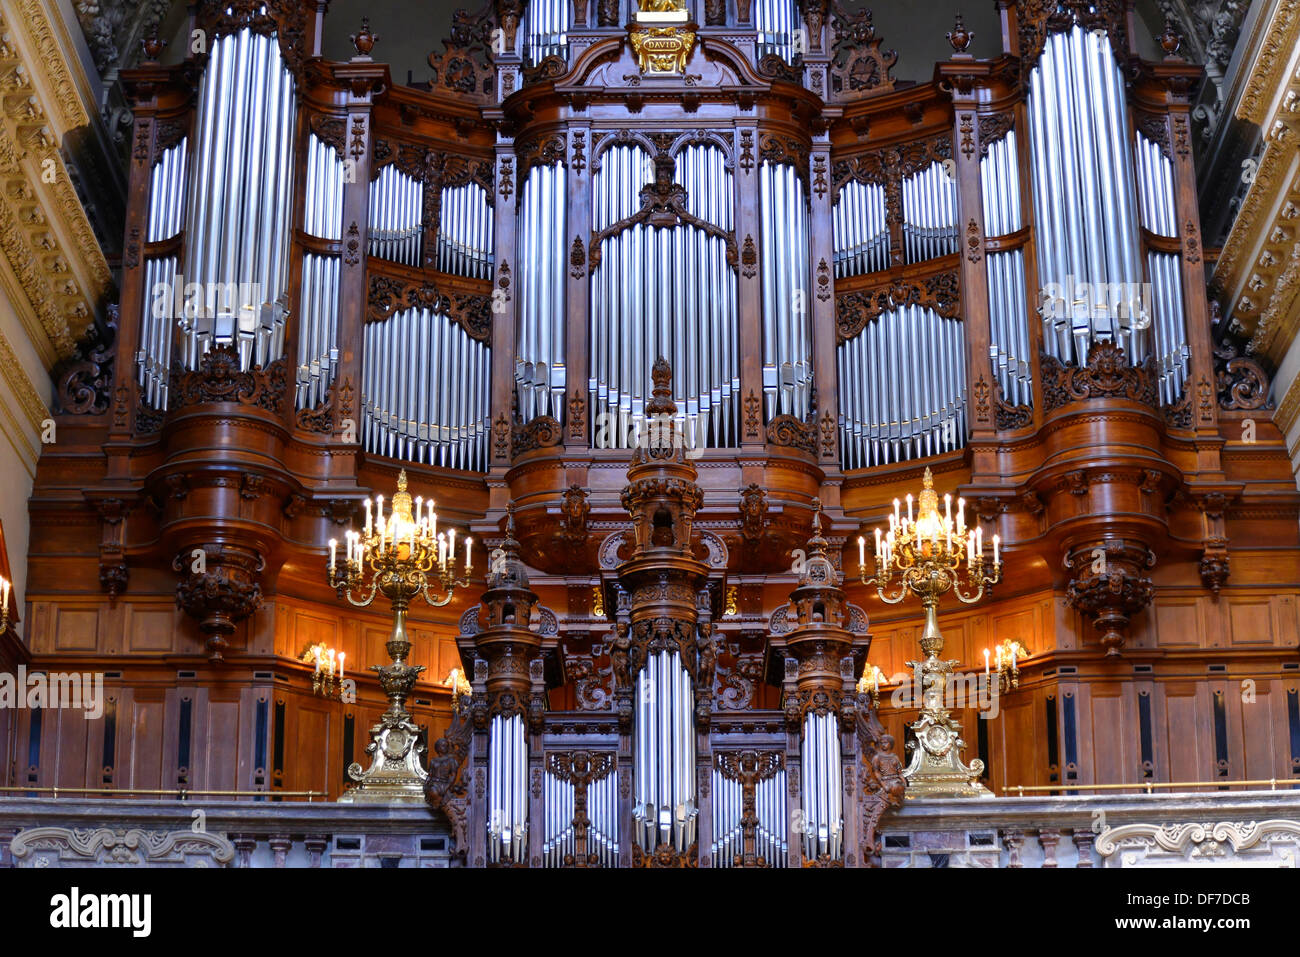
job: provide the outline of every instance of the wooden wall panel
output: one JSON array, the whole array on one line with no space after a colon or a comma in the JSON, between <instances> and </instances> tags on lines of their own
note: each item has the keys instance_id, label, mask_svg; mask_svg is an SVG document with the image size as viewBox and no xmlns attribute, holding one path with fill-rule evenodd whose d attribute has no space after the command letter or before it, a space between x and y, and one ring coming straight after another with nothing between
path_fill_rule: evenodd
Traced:
<instances>
[{"instance_id":1,"label":"wooden wall panel","mask_svg":"<svg viewBox=\"0 0 1300 957\"><path fill-rule=\"evenodd\" d=\"M132 654L174 653L181 650L175 647L181 613L173 605L153 606L142 603L124 603L124 635L126 652Z\"/></svg>"},{"instance_id":2,"label":"wooden wall panel","mask_svg":"<svg viewBox=\"0 0 1300 957\"><path fill-rule=\"evenodd\" d=\"M1195 597L1172 596L1158 599L1155 604L1153 618L1158 637L1158 644L1163 647L1203 647L1205 643L1204 615L1200 606L1202 599Z\"/></svg>"},{"instance_id":3,"label":"wooden wall panel","mask_svg":"<svg viewBox=\"0 0 1300 957\"><path fill-rule=\"evenodd\" d=\"M165 696L152 689L136 692L123 702L119 712L119 763L115 776L118 786L154 789L162 789L172 785L165 771L167 754L163 746L166 711Z\"/></svg>"},{"instance_id":4,"label":"wooden wall panel","mask_svg":"<svg viewBox=\"0 0 1300 957\"><path fill-rule=\"evenodd\" d=\"M1225 603L1227 614L1227 644L1236 647L1252 645L1267 645L1272 643L1275 617L1272 606L1272 600L1265 596L1240 597L1226 596Z\"/></svg>"},{"instance_id":5,"label":"wooden wall panel","mask_svg":"<svg viewBox=\"0 0 1300 957\"><path fill-rule=\"evenodd\" d=\"M1211 780L1213 776L1213 746L1208 725L1210 704L1208 689L1204 684L1192 682L1161 682L1156 685L1157 702L1162 696L1164 705L1164 719L1159 729L1158 737L1163 750L1167 756L1168 780L1177 781Z\"/></svg>"},{"instance_id":6,"label":"wooden wall panel","mask_svg":"<svg viewBox=\"0 0 1300 957\"><path fill-rule=\"evenodd\" d=\"M57 652L94 652L98 649L100 609L94 606L63 605L54 607L53 626L53 650Z\"/></svg>"}]
</instances>

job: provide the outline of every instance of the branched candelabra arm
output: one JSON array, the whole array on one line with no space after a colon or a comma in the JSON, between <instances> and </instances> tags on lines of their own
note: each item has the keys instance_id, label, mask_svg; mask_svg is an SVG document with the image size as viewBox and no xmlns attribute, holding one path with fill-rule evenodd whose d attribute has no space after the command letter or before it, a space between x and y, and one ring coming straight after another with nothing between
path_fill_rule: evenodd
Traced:
<instances>
[{"instance_id":1,"label":"branched candelabra arm","mask_svg":"<svg viewBox=\"0 0 1300 957\"><path fill-rule=\"evenodd\" d=\"M379 580L377 577L372 579L368 594L364 599L358 600L353 594L353 586L360 583L346 583L342 586L344 589L344 596L351 605L358 608L367 607L372 604L377 593L378 589Z\"/></svg>"},{"instance_id":2,"label":"branched candelabra arm","mask_svg":"<svg viewBox=\"0 0 1300 957\"><path fill-rule=\"evenodd\" d=\"M426 576L420 584L420 592L427 603L433 607L441 607L449 604L453 597L455 588L467 587L470 583L468 578L456 579L452 575L438 580L438 585L443 591L442 595L435 597L429 592L429 580Z\"/></svg>"},{"instance_id":3,"label":"branched candelabra arm","mask_svg":"<svg viewBox=\"0 0 1300 957\"><path fill-rule=\"evenodd\" d=\"M954 576L953 591L960 601L969 604L979 600L999 582L1002 562L998 561L992 564L992 574L984 574L982 563L978 563L973 571L967 584L967 591L963 591L960 580Z\"/></svg>"}]
</instances>

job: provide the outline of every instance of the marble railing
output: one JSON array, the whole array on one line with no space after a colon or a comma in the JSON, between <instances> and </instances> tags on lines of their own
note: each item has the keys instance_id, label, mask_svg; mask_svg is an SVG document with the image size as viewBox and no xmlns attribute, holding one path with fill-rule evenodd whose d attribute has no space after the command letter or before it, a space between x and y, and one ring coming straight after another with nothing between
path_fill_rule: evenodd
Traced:
<instances>
[{"instance_id":1,"label":"marble railing","mask_svg":"<svg viewBox=\"0 0 1300 957\"><path fill-rule=\"evenodd\" d=\"M1164 794L1122 794L944 800L911 799L883 821L882 864L887 867L1146 867L1202 865L1296 866L1300 861L1300 790L1195 792Z\"/></svg>"},{"instance_id":2,"label":"marble railing","mask_svg":"<svg viewBox=\"0 0 1300 957\"><path fill-rule=\"evenodd\" d=\"M449 867L451 834L445 820L424 807L295 802L91 800L0 798L0 867L131 866L162 867Z\"/></svg>"}]
</instances>

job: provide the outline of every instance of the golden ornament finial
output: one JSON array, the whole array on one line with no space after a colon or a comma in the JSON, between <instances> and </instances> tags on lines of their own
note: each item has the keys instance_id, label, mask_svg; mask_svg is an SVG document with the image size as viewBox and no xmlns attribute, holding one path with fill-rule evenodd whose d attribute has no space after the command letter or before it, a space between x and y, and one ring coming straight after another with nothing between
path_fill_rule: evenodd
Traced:
<instances>
[{"instance_id":1,"label":"golden ornament finial","mask_svg":"<svg viewBox=\"0 0 1300 957\"><path fill-rule=\"evenodd\" d=\"M403 492L407 491L407 475L405 469L401 469L399 473L397 484L397 492ZM928 475L928 468L927 470L927 477Z\"/></svg>"},{"instance_id":2,"label":"golden ornament finial","mask_svg":"<svg viewBox=\"0 0 1300 957\"><path fill-rule=\"evenodd\" d=\"M393 515L408 523L413 522L412 498L408 491L407 476L403 468L398 475L397 490L392 499Z\"/></svg>"},{"instance_id":3,"label":"golden ornament finial","mask_svg":"<svg viewBox=\"0 0 1300 957\"><path fill-rule=\"evenodd\" d=\"M931 468L927 466L924 472L923 479L923 489L933 489L933 478Z\"/></svg>"}]
</instances>

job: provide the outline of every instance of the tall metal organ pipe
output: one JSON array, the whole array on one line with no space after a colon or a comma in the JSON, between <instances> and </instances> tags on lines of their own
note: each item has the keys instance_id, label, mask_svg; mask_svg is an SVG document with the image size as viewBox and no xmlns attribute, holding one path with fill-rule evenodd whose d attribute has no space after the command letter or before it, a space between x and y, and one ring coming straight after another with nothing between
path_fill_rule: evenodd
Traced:
<instances>
[{"instance_id":1,"label":"tall metal organ pipe","mask_svg":"<svg viewBox=\"0 0 1300 957\"><path fill-rule=\"evenodd\" d=\"M690 675L683 667L678 652L664 650L651 654L637 677L637 710L634 734L635 787L634 838L644 851L651 854L661 844L669 844L680 854L694 843L697 817L695 767L694 695Z\"/></svg>"},{"instance_id":2,"label":"tall metal organ pipe","mask_svg":"<svg viewBox=\"0 0 1300 957\"><path fill-rule=\"evenodd\" d=\"M755 0L754 22L757 34L756 54L759 59L772 53L793 64L797 55L807 52L809 45L803 31L799 10L798 0Z\"/></svg>"},{"instance_id":3,"label":"tall metal organ pipe","mask_svg":"<svg viewBox=\"0 0 1300 957\"><path fill-rule=\"evenodd\" d=\"M857 336L837 346L837 367L840 392L842 455L845 468L863 468L946 452L965 446L967 414L965 338L960 320L943 318L926 306L908 305L885 312L869 323Z\"/></svg>"},{"instance_id":4,"label":"tall metal organ pipe","mask_svg":"<svg viewBox=\"0 0 1300 957\"><path fill-rule=\"evenodd\" d=\"M184 312L185 290L183 277L178 275L176 255L146 258L144 266L146 293L139 348L135 355L139 383L143 387L146 402L155 409L166 409L172 350L177 319ZM184 137L180 142L164 151L152 168L150 178L150 202L146 230L147 243L161 242L175 237L183 228L187 180L188 140Z\"/></svg>"},{"instance_id":5,"label":"tall metal organ pipe","mask_svg":"<svg viewBox=\"0 0 1300 957\"><path fill-rule=\"evenodd\" d=\"M567 33L571 23L571 0L529 0L523 19L524 49L524 60L531 65L536 65L548 56L558 56L567 61L568 43Z\"/></svg>"},{"instance_id":6,"label":"tall metal organ pipe","mask_svg":"<svg viewBox=\"0 0 1300 957\"><path fill-rule=\"evenodd\" d=\"M990 252L986 258L991 336L989 348L991 363L1003 395L1010 404L1033 406L1032 375L1023 249L1013 249L1003 252ZM991 238L1013 234L1023 227L1015 130L1011 130L988 146L987 154L980 161L982 203L986 233Z\"/></svg>"},{"instance_id":7,"label":"tall metal organ pipe","mask_svg":"<svg viewBox=\"0 0 1300 957\"><path fill-rule=\"evenodd\" d=\"M379 455L456 469L485 471L490 416L489 403L490 347L470 337L459 323L427 309L409 309L364 327L362 366L362 440L367 451Z\"/></svg>"},{"instance_id":8,"label":"tall metal organ pipe","mask_svg":"<svg viewBox=\"0 0 1300 957\"><path fill-rule=\"evenodd\" d=\"M528 808L527 768L528 758L524 725L522 715L494 715L489 729L488 834L488 859L494 864L502 861L523 862L527 860Z\"/></svg>"},{"instance_id":9,"label":"tall metal organ pipe","mask_svg":"<svg viewBox=\"0 0 1300 957\"><path fill-rule=\"evenodd\" d=\"M311 408L320 404L333 381L339 359L337 340L339 256L304 253L300 294L297 369L297 408ZM309 135L305 201L304 231L309 235L323 239L337 241L342 238L342 220L344 172L342 159L334 147L324 142L313 133Z\"/></svg>"},{"instance_id":10,"label":"tall metal organ pipe","mask_svg":"<svg viewBox=\"0 0 1300 957\"><path fill-rule=\"evenodd\" d=\"M213 343L236 346L243 369L256 363L264 366L282 355L291 236L290 215L294 176L295 82L282 60L277 37L260 36L247 28L212 41L210 56L199 85L189 199L186 213L185 278L207 290L238 290L232 307L181 318L186 365L192 368Z\"/></svg>"},{"instance_id":11,"label":"tall metal organ pipe","mask_svg":"<svg viewBox=\"0 0 1300 957\"><path fill-rule=\"evenodd\" d=\"M936 162L902 180L901 186L903 219L902 228L905 262L914 263L940 257L956 251L958 238L958 208L957 185L942 163Z\"/></svg>"},{"instance_id":12,"label":"tall metal organ pipe","mask_svg":"<svg viewBox=\"0 0 1300 957\"><path fill-rule=\"evenodd\" d=\"M424 186L422 182L392 165L382 167L370 186L368 254L372 256L418 268L422 265Z\"/></svg>"},{"instance_id":13,"label":"tall metal organ pipe","mask_svg":"<svg viewBox=\"0 0 1300 957\"><path fill-rule=\"evenodd\" d=\"M1114 304L1142 282L1133 159L1124 78L1104 31L1091 32L1076 24L1067 31L1047 35L1042 56L1031 72L1028 98L1029 138L1036 223L1036 243L1045 349L1066 364L1084 365L1089 347L1099 339L1112 339L1125 348L1132 362L1144 359L1146 334Z\"/></svg>"},{"instance_id":14,"label":"tall metal organ pipe","mask_svg":"<svg viewBox=\"0 0 1300 957\"><path fill-rule=\"evenodd\" d=\"M493 259L493 210L486 191L477 182L442 189L437 262L439 271L476 278L491 278Z\"/></svg>"},{"instance_id":15,"label":"tall metal organ pipe","mask_svg":"<svg viewBox=\"0 0 1300 957\"><path fill-rule=\"evenodd\" d=\"M712 784L710 795L714 839L711 847L712 867L729 868L735 866L735 858L744 853L742 817L745 808L742 782L725 776L715 766L711 776ZM784 867L788 864L787 825L787 806L785 796L785 773L783 769L755 784L755 814L757 818L755 833L755 854L769 867Z\"/></svg>"},{"instance_id":16,"label":"tall metal organ pipe","mask_svg":"<svg viewBox=\"0 0 1300 957\"><path fill-rule=\"evenodd\" d=\"M536 165L530 170L520 199L518 244L519 282L516 382L519 412L524 422L543 414L562 420L565 403L566 248L560 237L566 236L566 170L562 164Z\"/></svg>"},{"instance_id":17,"label":"tall metal organ pipe","mask_svg":"<svg viewBox=\"0 0 1300 957\"><path fill-rule=\"evenodd\" d=\"M843 791L839 733L839 717L834 713L820 715L810 712L805 718L801 748L803 791L802 800L804 857L809 861L825 856L837 861L842 853L843 829Z\"/></svg>"},{"instance_id":18,"label":"tall metal organ pipe","mask_svg":"<svg viewBox=\"0 0 1300 957\"><path fill-rule=\"evenodd\" d=\"M691 448L732 446L737 444L739 380L735 273L727 262L725 241L686 224L664 229L637 224L603 240L600 265L591 273L590 375L588 382L593 446L624 449L633 446L650 391L649 373L656 356L663 355L672 364L674 397L686 445ZM733 182L723 152L712 145L697 144L684 147L677 155L675 181L686 187L688 212L730 233L733 229ZM654 178L650 157L641 147L617 145L604 152L593 182L593 226L597 231L620 221L639 209L639 189Z\"/></svg>"},{"instance_id":19,"label":"tall metal organ pipe","mask_svg":"<svg viewBox=\"0 0 1300 957\"><path fill-rule=\"evenodd\" d=\"M1182 396L1190 358L1183 305L1178 254L1147 250L1147 265L1149 284L1143 287L1141 301L1145 306L1145 315L1150 319L1160 397L1165 404L1176 404ZM1142 226L1153 234L1173 238L1178 236L1172 163L1158 145L1139 132L1136 136L1137 173Z\"/></svg>"},{"instance_id":20,"label":"tall metal organ pipe","mask_svg":"<svg viewBox=\"0 0 1300 957\"><path fill-rule=\"evenodd\" d=\"M760 205L762 222L763 330L763 384L765 416L769 419L782 412L802 419L807 417L813 384L811 312L811 291L809 283L809 211L803 182L794 165L764 161L760 168Z\"/></svg>"},{"instance_id":21,"label":"tall metal organ pipe","mask_svg":"<svg viewBox=\"0 0 1300 957\"><path fill-rule=\"evenodd\" d=\"M884 187L878 184L850 181L843 186L832 209L835 276L840 278L884 270L890 267L890 236L886 218L886 195Z\"/></svg>"}]
</instances>

